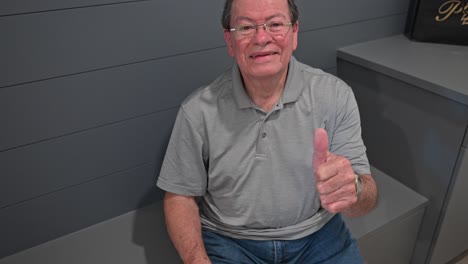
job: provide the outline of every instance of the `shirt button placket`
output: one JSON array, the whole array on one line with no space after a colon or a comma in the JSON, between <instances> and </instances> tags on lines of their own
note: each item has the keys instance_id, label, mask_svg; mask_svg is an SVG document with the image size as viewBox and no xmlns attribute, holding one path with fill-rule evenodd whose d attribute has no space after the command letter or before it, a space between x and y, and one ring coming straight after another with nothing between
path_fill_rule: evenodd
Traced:
<instances>
[{"instance_id":1,"label":"shirt button placket","mask_svg":"<svg viewBox=\"0 0 468 264\"><path fill-rule=\"evenodd\" d=\"M264 155L265 153L265 142L264 142L267 136L266 127L266 117L262 117L264 118L261 118L261 123L259 129L260 129L257 141L257 154Z\"/></svg>"}]
</instances>

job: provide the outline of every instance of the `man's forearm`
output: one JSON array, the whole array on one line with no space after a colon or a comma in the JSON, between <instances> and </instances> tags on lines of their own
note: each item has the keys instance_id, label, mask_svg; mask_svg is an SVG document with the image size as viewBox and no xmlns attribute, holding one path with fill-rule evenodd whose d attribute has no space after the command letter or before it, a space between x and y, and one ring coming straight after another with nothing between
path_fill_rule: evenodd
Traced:
<instances>
[{"instance_id":1,"label":"man's forearm","mask_svg":"<svg viewBox=\"0 0 468 264\"><path fill-rule=\"evenodd\" d=\"M167 230L172 241L184 263L188 263L192 264L199 263L211 263L206 253L201 234L201 227L198 207L193 197L181 196L170 193L166 193L164 200L164 209L165 213Z\"/></svg>"},{"instance_id":2,"label":"man's forearm","mask_svg":"<svg viewBox=\"0 0 468 264\"><path fill-rule=\"evenodd\" d=\"M357 203L356 203L351 207L343 212L344 215L348 217L356 217L365 215L369 212L376 206L378 197L378 192L376 184L372 176L370 175L361 175L362 185L362 191L361 195L358 199Z\"/></svg>"}]
</instances>

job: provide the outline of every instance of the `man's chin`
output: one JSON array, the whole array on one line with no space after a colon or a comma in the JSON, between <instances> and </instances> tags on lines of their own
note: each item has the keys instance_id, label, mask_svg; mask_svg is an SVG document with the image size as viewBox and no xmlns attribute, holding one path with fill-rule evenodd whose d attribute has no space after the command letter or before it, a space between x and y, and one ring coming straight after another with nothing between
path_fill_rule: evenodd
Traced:
<instances>
[{"instance_id":1,"label":"man's chin","mask_svg":"<svg viewBox=\"0 0 468 264\"><path fill-rule=\"evenodd\" d=\"M259 71L251 72L250 77L254 79L270 79L281 74L281 72L277 70L262 70L264 71Z\"/></svg>"}]
</instances>

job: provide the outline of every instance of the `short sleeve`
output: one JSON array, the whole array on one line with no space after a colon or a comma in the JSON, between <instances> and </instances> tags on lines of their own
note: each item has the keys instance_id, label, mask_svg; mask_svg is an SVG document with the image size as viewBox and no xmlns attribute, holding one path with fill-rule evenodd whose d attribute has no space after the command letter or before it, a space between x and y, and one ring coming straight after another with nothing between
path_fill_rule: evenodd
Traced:
<instances>
[{"instance_id":1,"label":"short sleeve","mask_svg":"<svg viewBox=\"0 0 468 264\"><path fill-rule=\"evenodd\" d=\"M182 107L179 110L166 152L157 182L157 186L163 190L181 195L192 196L201 196L205 194L207 182L206 154L204 154L204 145L203 138L192 121Z\"/></svg>"},{"instance_id":2,"label":"short sleeve","mask_svg":"<svg viewBox=\"0 0 468 264\"><path fill-rule=\"evenodd\" d=\"M370 174L370 168L366 153L366 148L361 136L361 127L360 116L357 103L351 88L342 82L337 82L340 86L338 92L335 126L330 151L339 155L346 157L350 162L355 173L362 175L363 174Z\"/></svg>"}]
</instances>

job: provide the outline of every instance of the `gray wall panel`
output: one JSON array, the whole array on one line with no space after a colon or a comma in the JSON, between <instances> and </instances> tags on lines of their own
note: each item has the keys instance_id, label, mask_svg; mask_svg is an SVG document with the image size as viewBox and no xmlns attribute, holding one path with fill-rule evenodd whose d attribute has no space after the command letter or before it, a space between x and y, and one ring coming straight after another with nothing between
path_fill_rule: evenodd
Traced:
<instances>
[{"instance_id":1,"label":"gray wall panel","mask_svg":"<svg viewBox=\"0 0 468 264\"><path fill-rule=\"evenodd\" d=\"M0 89L0 120L4 119L9 126L1 132L0 143L0 150L9 148L64 134L71 131L89 128L101 123L111 122L130 117L175 106L191 91L203 84L207 84L224 69L221 65L227 67L232 63L224 47L190 54L87 73L24 85ZM296 55L301 61L322 68L335 68L336 48L356 42L363 41L402 32L404 23L404 14L371 21L367 21L320 30L299 33L299 46ZM160 84L171 84L166 87ZM22 111L16 115L14 111ZM87 104L86 108L80 107Z\"/></svg>"},{"instance_id":2,"label":"gray wall panel","mask_svg":"<svg viewBox=\"0 0 468 264\"><path fill-rule=\"evenodd\" d=\"M202 5L195 1L184 2L185 9L177 8L182 4L171 1L147 1L58 11L0 18L0 31L5 38L0 44L0 54L3 59L0 63L0 87L119 65L215 47L223 46L224 42L219 20L222 8L222 1L211 0L209 4ZM400 0L394 3L378 5L373 12L369 12L364 3L360 6L353 3L345 3L340 5L335 2L324 2L317 8L307 6L308 13L304 13L304 21L301 25L301 29L324 28L393 14L397 11L403 12L404 1ZM167 17L161 10L178 10L178 12L169 12ZM329 13L338 15L332 16L323 10L333 10ZM176 21L168 26L168 21ZM309 16L315 20L309 21Z\"/></svg>"},{"instance_id":3,"label":"gray wall panel","mask_svg":"<svg viewBox=\"0 0 468 264\"><path fill-rule=\"evenodd\" d=\"M90 128L178 106L187 95L198 87L209 83L232 64L232 60L227 54L226 47L157 60L59 78L0 89L0 123L5 125L0 131L0 151Z\"/></svg>"},{"instance_id":4,"label":"gray wall panel","mask_svg":"<svg viewBox=\"0 0 468 264\"><path fill-rule=\"evenodd\" d=\"M337 48L359 42L366 41L382 37L398 34L403 32L405 23L406 15L396 15L379 19L350 24L319 30L304 32L299 33L299 43L295 55L300 61L318 68L326 69L336 67L336 52Z\"/></svg>"},{"instance_id":5,"label":"gray wall panel","mask_svg":"<svg viewBox=\"0 0 468 264\"><path fill-rule=\"evenodd\" d=\"M178 8L182 5L176 1L148 1L92 7L5 17L0 17L0 32L3 37L0 46L0 87L76 73L178 54L222 46L224 41L219 20L219 15L222 9L222 1L211 0L203 5L196 1L186 1L183 8ZM169 10L177 10L177 12L166 12Z\"/></svg>"},{"instance_id":6,"label":"gray wall panel","mask_svg":"<svg viewBox=\"0 0 468 264\"><path fill-rule=\"evenodd\" d=\"M65 9L98 5L112 4L117 3L129 2L140 1L148 1L146 0L43 0L39 1L35 0L2 0L0 3L0 16L19 14L25 13L38 12L61 9Z\"/></svg>"},{"instance_id":7,"label":"gray wall panel","mask_svg":"<svg viewBox=\"0 0 468 264\"><path fill-rule=\"evenodd\" d=\"M153 162L125 171L107 176L93 181L56 192L4 209L0 211L0 258L7 256L16 252L64 235L116 216L136 208L151 196L154 197L161 196L161 192L154 188L155 174L155 167Z\"/></svg>"},{"instance_id":8,"label":"gray wall panel","mask_svg":"<svg viewBox=\"0 0 468 264\"><path fill-rule=\"evenodd\" d=\"M325 25L334 25L352 22L357 20L377 18L383 16L407 12L409 5L409 0L400 0L390 1L380 0L370 1L366 0L346 1L330 0L332 1L318 1L296 0L300 13L305 15L299 17L304 30L309 30L321 27ZM149 1L147 0L47 0L38 1L36 0L2 0L0 3L0 16L34 12L41 12L50 10L65 9L98 5L115 4L126 2ZM186 1L179 1L181 7Z\"/></svg>"},{"instance_id":9,"label":"gray wall panel","mask_svg":"<svg viewBox=\"0 0 468 264\"><path fill-rule=\"evenodd\" d=\"M301 30L307 31L310 30L323 28L367 20L372 20L381 18L387 16L406 13L408 10L410 0L394 0L390 1L386 0L373 0L375 1L363 0L346 1L336 0L320 1L300 0L296 0L300 14L300 24Z\"/></svg>"},{"instance_id":10,"label":"gray wall panel","mask_svg":"<svg viewBox=\"0 0 468 264\"><path fill-rule=\"evenodd\" d=\"M146 162L155 161L155 152L164 152L166 140L172 129L173 122L177 109L173 109L154 114L79 133L0 153L0 204L0 208L87 181L139 165ZM161 150L160 146L164 146Z\"/></svg>"}]
</instances>

